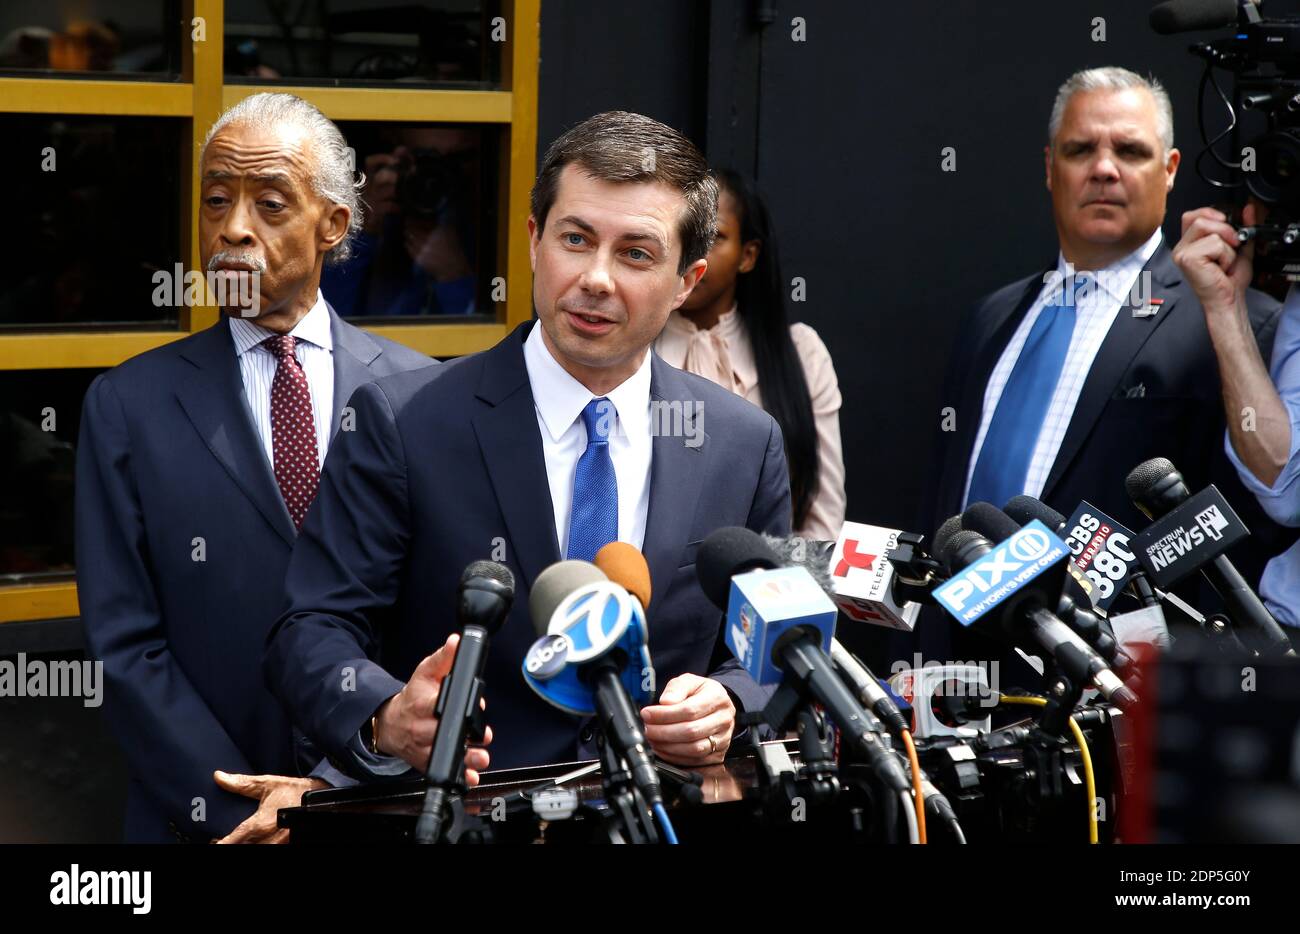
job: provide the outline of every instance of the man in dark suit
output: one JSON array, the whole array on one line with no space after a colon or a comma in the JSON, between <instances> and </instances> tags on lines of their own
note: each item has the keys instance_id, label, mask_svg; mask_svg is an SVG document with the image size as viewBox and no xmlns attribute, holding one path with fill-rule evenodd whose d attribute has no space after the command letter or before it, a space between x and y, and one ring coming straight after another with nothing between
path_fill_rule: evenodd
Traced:
<instances>
[{"instance_id":1,"label":"man in dark suit","mask_svg":"<svg viewBox=\"0 0 1300 934\"><path fill-rule=\"evenodd\" d=\"M1136 531L1148 524L1125 495L1124 478L1135 465L1151 457L1166 456L1182 471L1192 490L1214 481L1263 539L1278 533L1241 488L1222 451L1223 416L1216 359L1197 298L1173 261L1160 229L1180 158L1172 143L1172 113L1162 87L1122 68L1102 68L1076 73L1060 88L1052 114L1044 160L1061 252L1056 266L1002 288L978 302L960 326L940 405L951 408L943 422L921 527L928 532L972 502L987 501L999 506L1018 493L1037 497L1068 517L1084 498ZM935 612L918 625L919 645L894 644L895 658L918 651L927 659L988 658L991 647L978 638L951 640L950 622ZM1279 305L1261 292L1249 295L1250 320L1261 343L1270 342ZM1258 573L1268 547L1241 563Z\"/></svg>"},{"instance_id":2,"label":"man in dark suit","mask_svg":"<svg viewBox=\"0 0 1300 934\"><path fill-rule=\"evenodd\" d=\"M528 590L542 569L564 557L590 559L601 545L618 538L642 549L651 569L653 593L647 616L659 697L642 711L648 740L659 756L688 766L720 761L731 742L738 709L756 709L767 697L719 644L720 617L695 582L695 553L702 539L721 526L789 534L789 481L779 428L768 414L704 380L671 368L651 352L653 339L700 278L716 223L716 188L696 147L673 130L641 115L607 112L575 126L550 147L533 192L530 228L535 321L521 326L490 351L448 364L436 380L408 372L361 388L353 400L359 429L336 444L323 473L320 496L295 548L287 580L289 605L267 647L266 677L297 723L340 767L366 778L426 766L435 727L431 702L450 663L451 642L426 658L455 628L455 595L462 568L486 556L508 564L518 583L512 611L491 648L485 676L494 765L509 767L594 757L593 727L545 704L524 683L520 665L536 634L528 613ZM672 433L664 413L684 416Z\"/></svg>"},{"instance_id":3,"label":"man in dark suit","mask_svg":"<svg viewBox=\"0 0 1300 934\"><path fill-rule=\"evenodd\" d=\"M287 95L254 95L219 119L204 147L200 255L216 286L227 289L225 315L213 327L130 360L95 379L85 398L76 476L76 528L79 601L89 654L104 661L108 721L125 751L131 775L125 828L128 841L277 839L275 808L295 803L309 783L297 776L320 760L305 745L295 749L290 723L260 677L261 648L279 610L289 553L315 487L322 450L353 417L344 405L358 387L377 377L414 369L433 373L430 358L342 322L317 288L323 261L346 255L348 232L357 225L356 198L340 132L308 103Z\"/></svg>"}]
</instances>

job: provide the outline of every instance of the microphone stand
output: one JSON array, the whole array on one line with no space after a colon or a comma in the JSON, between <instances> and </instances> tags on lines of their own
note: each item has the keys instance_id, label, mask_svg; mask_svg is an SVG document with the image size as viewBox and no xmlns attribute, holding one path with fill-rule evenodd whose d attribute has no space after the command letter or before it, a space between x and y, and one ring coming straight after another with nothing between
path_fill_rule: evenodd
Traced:
<instances>
[{"instance_id":1,"label":"microphone stand","mask_svg":"<svg viewBox=\"0 0 1300 934\"><path fill-rule=\"evenodd\" d=\"M622 831L622 842L634 844L654 844L659 842L659 836L646 801L633 780L632 774L626 763L606 737L602 729L597 734L597 744L600 755L602 786L612 819L609 829L610 842L618 842L618 831Z\"/></svg>"}]
</instances>

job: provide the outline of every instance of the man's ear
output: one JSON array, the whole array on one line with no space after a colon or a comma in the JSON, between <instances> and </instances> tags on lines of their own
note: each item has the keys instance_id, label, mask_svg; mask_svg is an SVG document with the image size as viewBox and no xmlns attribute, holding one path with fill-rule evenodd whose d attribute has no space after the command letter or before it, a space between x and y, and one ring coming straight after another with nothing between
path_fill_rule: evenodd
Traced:
<instances>
[{"instance_id":1,"label":"man's ear","mask_svg":"<svg viewBox=\"0 0 1300 934\"><path fill-rule=\"evenodd\" d=\"M1179 150L1175 148L1169 151L1166 158L1167 191L1172 191L1175 181L1176 174L1181 160L1181 154Z\"/></svg>"},{"instance_id":2,"label":"man's ear","mask_svg":"<svg viewBox=\"0 0 1300 934\"><path fill-rule=\"evenodd\" d=\"M541 230L534 216L530 214L527 222L530 240L529 240L530 264L532 271L536 272L537 251L540 239Z\"/></svg>"},{"instance_id":3,"label":"man's ear","mask_svg":"<svg viewBox=\"0 0 1300 934\"><path fill-rule=\"evenodd\" d=\"M743 274L748 273L752 271L762 250L762 240L755 239L746 242L742 247L741 260L740 264L738 268L738 273Z\"/></svg>"},{"instance_id":4,"label":"man's ear","mask_svg":"<svg viewBox=\"0 0 1300 934\"><path fill-rule=\"evenodd\" d=\"M348 231L351 215L350 209L344 205L332 204L324 212L318 225L319 247L323 253L327 253L346 237Z\"/></svg>"},{"instance_id":5,"label":"man's ear","mask_svg":"<svg viewBox=\"0 0 1300 934\"><path fill-rule=\"evenodd\" d=\"M677 309L686 299L702 277L707 267L707 259L701 258L686 269L681 278L681 286L672 306L673 310Z\"/></svg>"},{"instance_id":6,"label":"man's ear","mask_svg":"<svg viewBox=\"0 0 1300 934\"><path fill-rule=\"evenodd\" d=\"M1048 191L1051 192L1052 188L1051 174L1052 162L1052 155L1051 146L1049 145L1044 147L1044 158L1045 184Z\"/></svg>"}]
</instances>

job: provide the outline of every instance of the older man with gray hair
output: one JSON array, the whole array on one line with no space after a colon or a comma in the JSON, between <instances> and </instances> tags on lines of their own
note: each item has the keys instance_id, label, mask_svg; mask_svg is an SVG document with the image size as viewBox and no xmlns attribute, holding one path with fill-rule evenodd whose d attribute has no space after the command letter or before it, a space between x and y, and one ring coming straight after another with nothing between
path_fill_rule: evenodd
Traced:
<instances>
[{"instance_id":1,"label":"older man with gray hair","mask_svg":"<svg viewBox=\"0 0 1300 934\"><path fill-rule=\"evenodd\" d=\"M275 809L296 803L313 780L299 778L320 758L295 736L289 722L263 683L260 667L263 643L278 614L290 552L317 489L320 466L336 432L351 429L346 403L356 388L381 376L434 365L430 358L349 325L338 317L318 289L323 264L345 259L362 213L349 152L340 130L308 102L288 94L261 93L245 98L215 121L200 155L200 260L224 312L213 327L131 359L95 379L85 398L76 473L76 536L79 598L88 654L105 662L105 715L125 752L130 772L125 831L128 841L279 841ZM486 767L486 752L477 749L468 765Z\"/></svg>"},{"instance_id":2,"label":"older man with gray hair","mask_svg":"<svg viewBox=\"0 0 1300 934\"><path fill-rule=\"evenodd\" d=\"M957 333L940 404L955 409L955 425L946 421L936 439L935 475L923 520L928 531L972 502L987 501L1000 507L1020 493L1038 498L1068 517L1085 498L1131 529L1147 524L1125 495L1124 476L1137 464L1156 455L1172 459L1194 490L1215 481L1259 535L1275 528L1251 504L1222 454L1223 417L1215 357L1199 302L1175 265L1161 229L1180 161L1169 98L1159 83L1122 68L1106 66L1073 73L1058 89L1049 122L1044 171L1058 238L1055 262L977 301ZM949 633L946 621L934 617L919 625L919 644L891 647L935 658L997 658L999 651L970 634ZM1268 341L1276 321L1277 302L1251 291L1248 301L1254 334ZM1258 557L1241 563L1258 570Z\"/></svg>"}]
</instances>

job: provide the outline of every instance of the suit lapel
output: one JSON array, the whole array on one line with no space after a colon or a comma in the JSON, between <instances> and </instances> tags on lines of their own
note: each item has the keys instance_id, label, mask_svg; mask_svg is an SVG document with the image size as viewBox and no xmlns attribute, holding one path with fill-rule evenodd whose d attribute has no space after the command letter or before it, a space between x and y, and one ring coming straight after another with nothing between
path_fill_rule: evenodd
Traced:
<instances>
[{"instance_id":1,"label":"suit lapel","mask_svg":"<svg viewBox=\"0 0 1300 934\"><path fill-rule=\"evenodd\" d=\"M339 430L342 418L342 412L356 389L371 379L370 368L372 363L382 352L379 346L365 331L345 323L327 303L327 308L331 321L331 335L333 344L334 394L330 434L331 445Z\"/></svg>"},{"instance_id":2,"label":"suit lapel","mask_svg":"<svg viewBox=\"0 0 1300 934\"><path fill-rule=\"evenodd\" d=\"M1130 300L1126 297L1091 366L1056 458L1046 481L1041 498L1049 502L1055 486L1078 453L1119 386L1121 379L1145 343L1176 310L1178 295L1174 288L1183 280L1168 248L1163 242L1144 269L1151 271L1152 293L1148 298L1165 299L1155 316L1134 317Z\"/></svg>"},{"instance_id":3,"label":"suit lapel","mask_svg":"<svg viewBox=\"0 0 1300 934\"><path fill-rule=\"evenodd\" d=\"M683 402L683 423L689 418L692 423L700 415L688 387L680 372L668 365L651 350L652 458L649 503L643 552L650 568L652 581L652 600L647 612L651 619L667 591L687 545L705 473L704 461L709 442L707 434L699 435L704 441L694 448L684 444L687 437L698 437L692 424L684 424L684 436L678 437L652 427L661 424L654 411L656 404Z\"/></svg>"},{"instance_id":4,"label":"suit lapel","mask_svg":"<svg viewBox=\"0 0 1300 934\"><path fill-rule=\"evenodd\" d=\"M228 322L223 318L188 342L181 355L196 367L190 378L175 389L179 403L213 455L277 533L291 546L296 538L294 527L257 434L246 398Z\"/></svg>"},{"instance_id":5,"label":"suit lapel","mask_svg":"<svg viewBox=\"0 0 1300 934\"><path fill-rule=\"evenodd\" d=\"M540 572L560 558L541 436L523 354L523 344L531 324L527 323L516 329L509 337L484 354L484 365L476 396L487 405L472 418L474 431L520 568L530 586Z\"/></svg>"}]
</instances>

